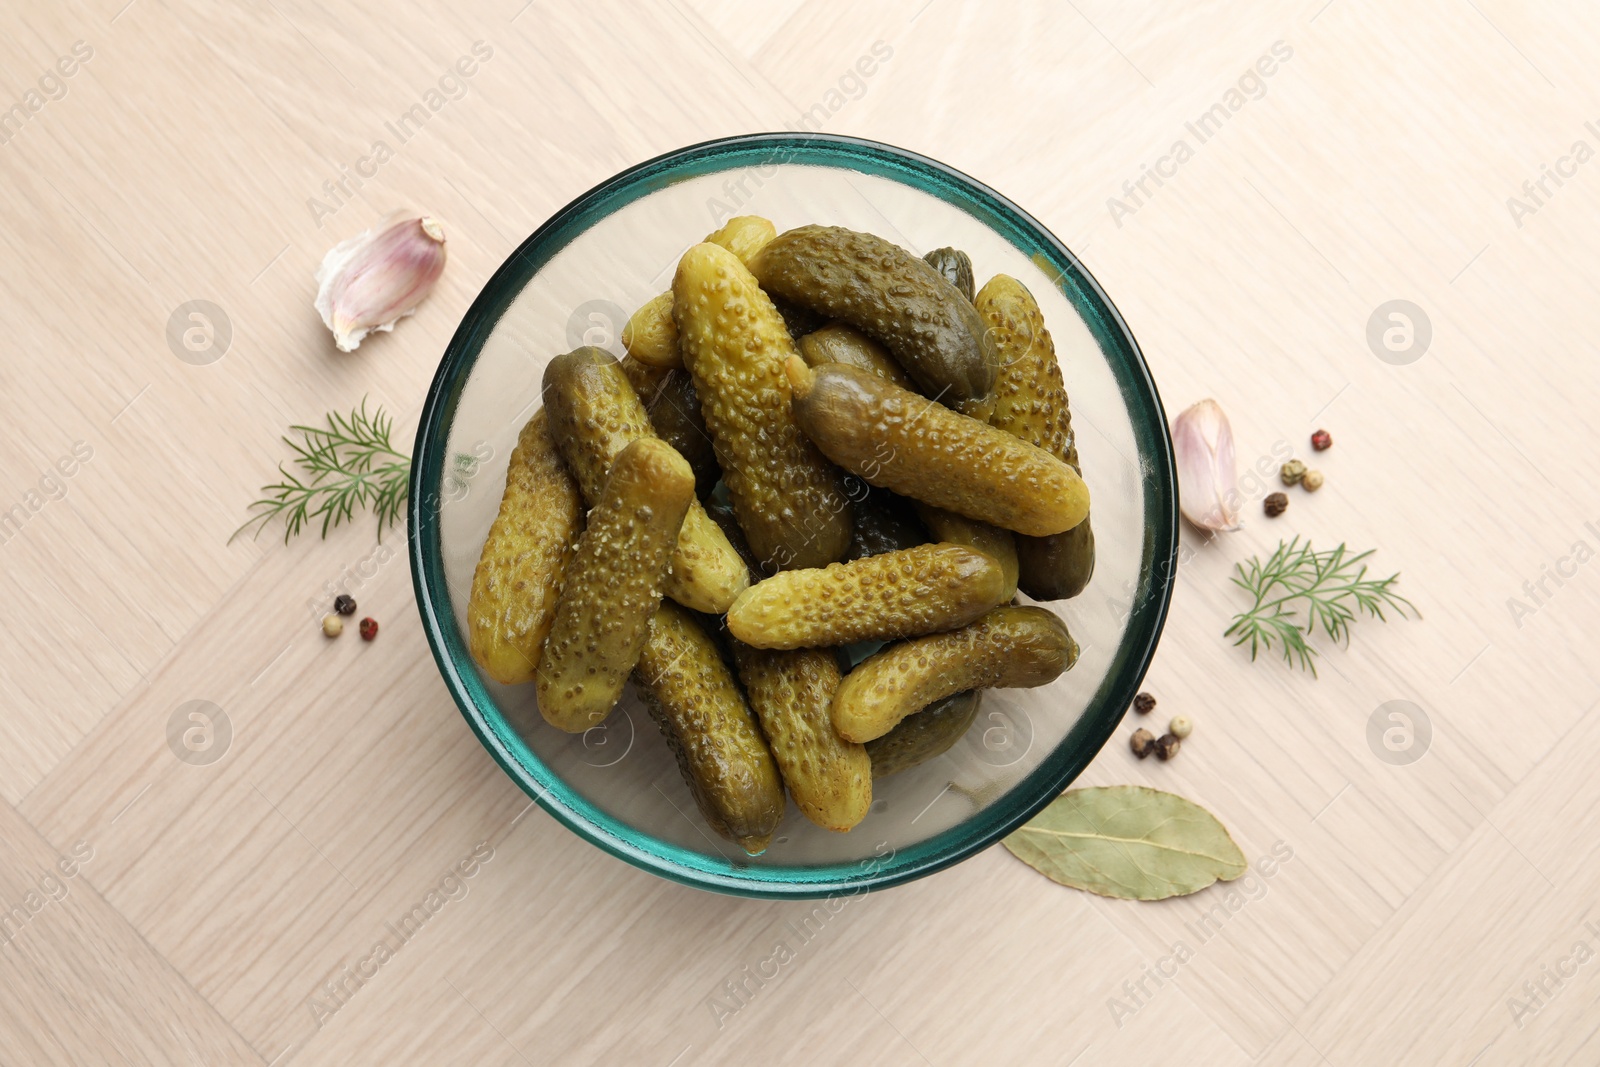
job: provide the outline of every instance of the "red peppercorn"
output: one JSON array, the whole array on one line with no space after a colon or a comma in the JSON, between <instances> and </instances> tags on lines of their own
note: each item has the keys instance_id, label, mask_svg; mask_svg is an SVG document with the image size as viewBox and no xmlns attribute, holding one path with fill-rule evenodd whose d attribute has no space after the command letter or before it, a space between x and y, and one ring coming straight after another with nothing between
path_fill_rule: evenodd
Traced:
<instances>
[{"instance_id":1,"label":"red peppercorn","mask_svg":"<svg viewBox=\"0 0 1600 1067\"><path fill-rule=\"evenodd\" d=\"M1311 443L1313 448L1317 451L1322 451L1328 449L1332 443L1332 438L1328 431L1324 429L1319 429L1311 435Z\"/></svg>"},{"instance_id":2,"label":"red peppercorn","mask_svg":"<svg viewBox=\"0 0 1600 1067\"><path fill-rule=\"evenodd\" d=\"M378 623L370 617L364 617L359 624L359 631L360 635L363 640L370 641L374 639L378 631Z\"/></svg>"}]
</instances>

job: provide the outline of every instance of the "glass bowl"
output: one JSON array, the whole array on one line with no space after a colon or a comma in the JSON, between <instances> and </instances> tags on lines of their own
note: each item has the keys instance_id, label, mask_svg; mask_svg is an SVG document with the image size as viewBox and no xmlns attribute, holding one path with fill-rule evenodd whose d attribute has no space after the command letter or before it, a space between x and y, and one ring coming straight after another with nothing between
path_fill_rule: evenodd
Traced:
<instances>
[{"instance_id":1,"label":"glass bowl","mask_svg":"<svg viewBox=\"0 0 1600 1067\"><path fill-rule=\"evenodd\" d=\"M1136 341L1110 300L1073 254L1038 222L995 191L932 159L876 142L828 135L764 134L723 139L681 149L624 171L577 198L538 229L493 275L457 329L429 390L416 441L408 507L409 548L417 603L438 668L461 711L490 754L531 797L574 832L638 867L698 888L760 897L816 897L888 887L937 871L994 844L1058 795L1101 749L1134 697L1157 642L1167 610L1178 533L1174 466L1164 411ZM622 354L618 333L630 312L668 287L680 254L734 214L762 214L783 230L812 222L874 232L918 254L949 244L969 252L979 284L1001 271L1023 280L1041 305L1061 358L1086 480L1091 490L1098 558L1092 582L1078 598L1048 605L1066 621L1082 650L1076 667L1045 688L988 691L972 728L949 752L922 766L876 781L871 812L851 833L841 835L811 825L791 803L767 852L751 858L706 827L664 742L631 687L604 724L577 736L544 725L530 685L506 687L485 678L467 652L465 614L474 566L498 505L509 456L521 426L538 407L543 368L554 355L588 343Z\"/></svg>"}]
</instances>

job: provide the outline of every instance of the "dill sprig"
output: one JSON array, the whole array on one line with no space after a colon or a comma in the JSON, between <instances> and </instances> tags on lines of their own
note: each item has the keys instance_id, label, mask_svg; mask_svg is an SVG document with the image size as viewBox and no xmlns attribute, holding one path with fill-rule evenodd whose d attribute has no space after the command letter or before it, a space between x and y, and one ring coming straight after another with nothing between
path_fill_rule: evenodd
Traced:
<instances>
[{"instance_id":1,"label":"dill sprig","mask_svg":"<svg viewBox=\"0 0 1600 1067\"><path fill-rule=\"evenodd\" d=\"M1348 645L1350 625L1360 612L1386 621L1386 606L1404 618L1408 610L1419 618L1416 607L1393 590L1400 574L1369 580L1365 561L1373 551L1350 554L1344 544L1321 553L1298 538L1280 544L1264 563L1257 558L1237 566L1233 582L1254 596L1252 608L1235 616L1224 636L1235 637L1234 646L1249 644L1252 662L1259 651L1279 648L1286 662L1316 674L1316 650L1306 639L1320 627L1332 641Z\"/></svg>"},{"instance_id":2,"label":"dill sprig","mask_svg":"<svg viewBox=\"0 0 1600 1067\"><path fill-rule=\"evenodd\" d=\"M286 542L320 517L322 538L333 528L352 519L356 508L369 509L376 515L380 542L384 529L397 523L408 496L410 457L390 444L392 420L380 406L369 416L364 397L360 407L347 415L327 413L325 427L294 425L289 430L301 439L282 438L294 452L298 473L279 465L280 481L262 487L262 496L248 506L259 511L233 533L229 541L255 524L255 537L274 517L283 516Z\"/></svg>"}]
</instances>

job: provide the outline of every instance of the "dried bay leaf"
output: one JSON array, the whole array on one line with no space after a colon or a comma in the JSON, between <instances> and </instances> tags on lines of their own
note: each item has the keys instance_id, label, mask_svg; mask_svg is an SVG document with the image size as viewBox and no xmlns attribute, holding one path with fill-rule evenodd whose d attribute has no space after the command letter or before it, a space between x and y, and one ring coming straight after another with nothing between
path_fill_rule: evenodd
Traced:
<instances>
[{"instance_id":1,"label":"dried bay leaf","mask_svg":"<svg viewBox=\"0 0 1600 1067\"><path fill-rule=\"evenodd\" d=\"M1002 842L1013 854L1055 882L1105 896L1125 899L1156 900L1198 892L1216 881L1231 881L1247 871L1246 858L1220 822L1205 809L1177 795L1140 786L1081 788L1065 793Z\"/></svg>"}]
</instances>

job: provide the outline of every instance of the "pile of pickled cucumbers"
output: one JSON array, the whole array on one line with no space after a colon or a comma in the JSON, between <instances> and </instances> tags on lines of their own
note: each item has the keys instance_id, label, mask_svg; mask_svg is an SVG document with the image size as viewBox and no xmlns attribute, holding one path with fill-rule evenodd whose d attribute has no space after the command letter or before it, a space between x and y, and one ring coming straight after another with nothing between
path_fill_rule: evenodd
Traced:
<instances>
[{"instance_id":1,"label":"pile of pickled cucumbers","mask_svg":"<svg viewBox=\"0 0 1600 1067\"><path fill-rule=\"evenodd\" d=\"M1038 305L1021 281L998 274L976 291L969 256L949 247L919 257L875 235L813 224L779 234L766 218L736 217L681 256L671 289L638 309L623 332L624 359L589 346L553 358L543 375L543 406L519 432L502 500L475 571L468 611L470 653L486 675L504 684L533 683L541 715L554 729L582 733L603 723L631 679L670 747L707 823L753 856L766 850L791 796L805 817L828 830L849 831L869 813L874 781L945 753L975 721L983 689L1044 686L1074 665L1079 648L1058 616L1033 603L1077 596L1093 573L1094 542L1061 370Z\"/></svg>"}]
</instances>

